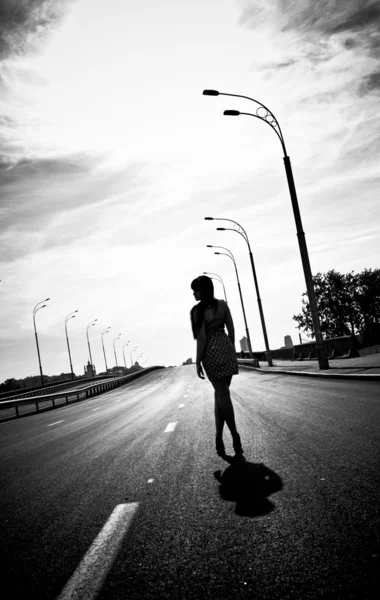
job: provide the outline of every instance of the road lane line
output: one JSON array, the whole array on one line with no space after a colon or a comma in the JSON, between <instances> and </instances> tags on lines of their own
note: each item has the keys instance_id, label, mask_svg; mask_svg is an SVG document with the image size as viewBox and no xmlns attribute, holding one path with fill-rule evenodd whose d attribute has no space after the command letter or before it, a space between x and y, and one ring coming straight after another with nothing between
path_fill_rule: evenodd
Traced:
<instances>
[{"instance_id":1,"label":"road lane line","mask_svg":"<svg viewBox=\"0 0 380 600\"><path fill-rule=\"evenodd\" d=\"M65 420L61 420L47 425L49 427L55 425L64 421Z\"/></svg>"},{"instance_id":2,"label":"road lane line","mask_svg":"<svg viewBox=\"0 0 380 600\"><path fill-rule=\"evenodd\" d=\"M184 403L182 403L177 407L179 408L183 408L185 406Z\"/></svg>"},{"instance_id":3,"label":"road lane line","mask_svg":"<svg viewBox=\"0 0 380 600\"><path fill-rule=\"evenodd\" d=\"M98 408L93 408L92 411L98 410L102 407L96 407Z\"/></svg>"},{"instance_id":4,"label":"road lane line","mask_svg":"<svg viewBox=\"0 0 380 600\"><path fill-rule=\"evenodd\" d=\"M153 478L149 478L151 479L148 479L147 483L151 483L155 480Z\"/></svg>"},{"instance_id":5,"label":"road lane line","mask_svg":"<svg viewBox=\"0 0 380 600\"><path fill-rule=\"evenodd\" d=\"M63 589L57 600L82 600L80 599L92 600L96 598L118 552L130 525L132 518L138 507L138 503L118 504L101 531L96 538L72 576Z\"/></svg>"},{"instance_id":6,"label":"road lane line","mask_svg":"<svg viewBox=\"0 0 380 600\"><path fill-rule=\"evenodd\" d=\"M188 396L186 393L183 397L183 398L187 398Z\"/></svg>"},{"instance_id":7,"label":"road lane line","mask_svg":"<svg viewBox=\"0 0 380 600\"><path fill-rule=\"evenodd\" d=\"M174 430L176 426L177 422L171 422L171 424L170 422L165 430L165 432L170 432L174 431Z\"/></svg>"}]
</instances>

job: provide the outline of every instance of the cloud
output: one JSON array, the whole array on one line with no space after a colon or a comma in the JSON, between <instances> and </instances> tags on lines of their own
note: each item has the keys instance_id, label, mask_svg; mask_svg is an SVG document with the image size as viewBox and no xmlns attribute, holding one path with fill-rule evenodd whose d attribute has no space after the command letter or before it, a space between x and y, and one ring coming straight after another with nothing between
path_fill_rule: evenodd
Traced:
<instances>
[{"instance_id":1,"label":"cloud","mask_svg":"<svg viewBox=\"0 0 380 600\"><path fill-rule=\"evenodd\" d=\"M53 28L57 27L67 12L73 0L26 0L3 0L0 4L0 61L10 57L24 55L32 51L37 51L44 43Z\"/></svg>"},{"instance_id":2,"label":"cloud","mask_svg":"<svg viewBox=\"0 0 380 600\"><path fill-rule=\"evenodd\" d=\"M283 54L281 60L269 63L266 67L280 69L305 60L313 65L330 61L344 52L353 52L359 56L366 56L368 60L367 66L369 73L361 74L358 83L358 95L377 93L379 89L380 27L380 3L376 0L354 0L337 3L330 0L305 0L301 2L293 0L257 0L246 3L239 22L243 25L258 30L271 24L283 38L288 36L288 44L279 44Z\"/></svg>"},{"instance_id":3,"label":"cloud","mask_svg":"<svg viewBox=\"0 0 380 600\"><path fill-rule=\"evenodd\" d=\"M141 163L133 163L118 169L103 168L102 157L82 154L50 158L24 159L0 171L0 184L3 194L0 209L1 231L0 239L3 245L2 261L13 260L28 253L67 243L91 234L98 226L101 230L101 220L105 221L109 212L119 204L124 205L126 211L135 214L139 203L142 188L147 185L147 179L141 175L145 165Z\"/></svg>"}]
</instances>

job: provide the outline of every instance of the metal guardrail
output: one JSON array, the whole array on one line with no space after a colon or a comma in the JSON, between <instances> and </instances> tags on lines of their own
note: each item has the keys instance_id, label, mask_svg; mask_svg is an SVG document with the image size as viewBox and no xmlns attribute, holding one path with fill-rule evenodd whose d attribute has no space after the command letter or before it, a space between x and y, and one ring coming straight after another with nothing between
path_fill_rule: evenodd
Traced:
<instances>
[{"instance_id":1,"label":"metal guardrail","mask_svg":"<svg viewBox=\"0 0 380 600\"><path fill-rule=\"evenodd\" d=\"M29 396L26 398L22 398L0 401L0 420L9 420L24 416L41 412L39 403L52 401L52 405L42 410L44 411L55 408L55 402L60 399L64 398L66 400L65 405L69 405L69 397L72 402L83 400L110 390L120 386L140 377L155 370L165 368L161 366L153 366L146 369L142 369L124 376L107 381L98 382L76 390L68 391L65 393L59 392L52 394L48 394L36 396ZM32 403L36 406L36 410L20 414L19 407ZM15 415L1 419L1 410L15 408ZM59 406L63 406L61 402Z\"/></svg>"},{"instance_id":2,"label":"metal guardrail","mask_svg":"<svg viewBox=\"0 0 380 600\"><path fill-rule=\"evenodd\" d=\"M55 390L66 389L83 383L90 382L102 381L106 379L115 379L117 376L97 376L93 378L77 378L73 380L67 380L55 383L51 383L43 387L39 386L28 390L28 389L19 388L21 389L0 393L0 403L4 400L20 398L28 396L28 397L32 397L36 395L45 395L50 392L54 394Z\"/></svg>"},{"instance_id":3,"label":"metal guardrail","mask_svg":"<svg viewBox=\"0 0 380 600\"><path fill-rule=\"evenodd\" d=\"M250 359L242 359L238 358L237 360L239 367L246 367L250 368L253 367L258 368L260 367L259 362L260 361L256 358Z\"/></svg>"}]
</instances>

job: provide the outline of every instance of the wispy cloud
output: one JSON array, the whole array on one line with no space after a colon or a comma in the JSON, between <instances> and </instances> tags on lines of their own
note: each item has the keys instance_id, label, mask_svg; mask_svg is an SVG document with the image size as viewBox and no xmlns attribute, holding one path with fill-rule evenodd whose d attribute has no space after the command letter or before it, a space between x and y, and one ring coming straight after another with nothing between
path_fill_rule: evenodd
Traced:
<instances>
[{"instance_id":1,"label":"wispy cloud","mask_svg":"<svg viewBox=\"0 0 380 600\"><path fill-rule=\"evenodd\" d=\"M287 35L288 43L285 47L285 59L272 65L278 68L289 67L301 60L305 60L312 64L325 63L332 60L337 53L350 52L354 51L357 55L365 55L368 59L368 68L370 72L361 75L357 88L360 94L379 92L379 79L380 69L377 61L380 57L380 6L377 0L351 0L339 3L328 0L305 0L299 3L292 0L253 0L245 3L240 22L244 25L255 29L269 22L278 32Z\"/></svg>"},{"instance_id":2,"label":"wispy cloud","mask_svg":"<svg viewBox=\"0 0 380 600\"><path fill-rule=\"evenodd\" d=\"M60 23L74 0L29 0L26 2L23 0L2 0L0 7L0 60L16 55L24 55L32 51L40 50L42 46L53 29Z\"/></svg>"},{"instance_id":3,"label":"wispy cloud","mask_svg":"<svg viewBox=\"0 0 380 600\"><path fill-rule=\"evenodd\" d=\"M15 165L0 172L0 185L3 191L3 199L0 215L2 230L0 237L3 246L2 261L13 260L25 254L68 243L84 236L101 227L102 219L106 219L108 210L115 210L118 204L124 206L124 211L132 216L137 212L137 208L141 203L141 192L148 183L141 173L145 165L136 163L117 170L104 170L100 157L78 155L51 159L23 159Z\"/></svg>"}]
</instances>

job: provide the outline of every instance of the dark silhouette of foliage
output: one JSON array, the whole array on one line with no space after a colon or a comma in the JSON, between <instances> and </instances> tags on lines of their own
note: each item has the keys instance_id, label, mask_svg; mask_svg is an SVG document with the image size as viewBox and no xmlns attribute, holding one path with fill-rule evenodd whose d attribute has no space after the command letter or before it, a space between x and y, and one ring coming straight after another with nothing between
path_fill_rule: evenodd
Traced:
<instances>
[{"instance_id":1,"label":"dark silhouette of foliage","mask_svg":"<svg viewBox=\"0 0 380 600\"><path fill-rule=\"evenodd\" d=\"M325 338L330 338L348 335L363 335L366 343L377 343L380 339L380 269L366 269L357 275L352 272L345 274L332 270L325 273L317 273L313 278L322 332ZM302 312L292 317L298 324L298 328L303 330L309 337L315 337L307 293L305 291L302 295Z\"/></svg>"}]
</instances>

